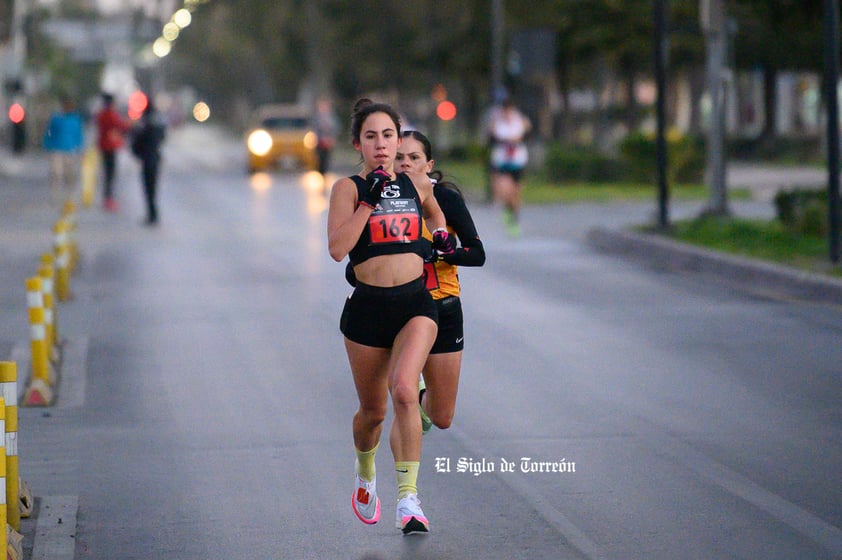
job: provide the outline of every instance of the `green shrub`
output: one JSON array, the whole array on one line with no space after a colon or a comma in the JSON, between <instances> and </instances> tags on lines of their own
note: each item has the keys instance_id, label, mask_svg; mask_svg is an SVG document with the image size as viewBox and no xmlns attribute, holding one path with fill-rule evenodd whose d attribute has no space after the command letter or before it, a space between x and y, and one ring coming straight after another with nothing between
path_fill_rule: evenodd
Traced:
<instances>
[{"instance_id":1,"label":"green shrub","mask_svg":"<svg viewBox=\"0 0 842 560\"><path fill-rule=\"evenodd\" d=\"M808 189L795 189L787 191L779 191L774 198L777 218L788 230L805 235L820 236L826 235L829 229L828 218L829 211L828 202L828 194L826 190Z\"/></svg>"},{"instance_id":2,"label":"green shrub","mask_svg":"<svg viewBox=\"0 0 842 560\"><path fill-rule=\"evenodd\" d=\"M626 173L625 166L618 160L602 153L595 149L560 143L552 143L547 148L545 163L545 171L547 180L553 182L614 182L624 180Z\"/></svg>"},{"instance_id":3,"label":"green shrub","mask_svg":"<svg viewBox=\"0 0 842 560\"><path fill-rule=\"evenodd\" d=\"M761 136L756 138L734 138L727 141L727 150L729 157L742 160L777 161L802 163L809 162L820 162L826 157L822 150L821 137L777 137L772 140Z\"/></svg>"},{"instance_id":4,"label":"green shrub","mask_svg":"<svg viewBox=\"0 0 842 560\"><path fill-rule=\"evenodd\" d=\"M817 237L826 236L829 229L828 210L827 204L817 201L813 201L806 205L803 210L799 231L803 234Z\"/></svg>"},{"instance_id":5,"label":"green shrub","mask_svg":"<svg viewBox=\"0 0 842 560\"><path fill-rule=\"evenodd\" d=\"M705 154L703 141L697 137L669 134L667 138L667 172L669 182L696 183L703 181L705 165ZM631 174L629 179L650 182L657 181L657 146L655 136L638 132L627 135L621 142L619 147L622 158Z\"/></svg>"},{"instance_id":6,"label":"green shrub","mask_svg":"<svg viewBox=\"0 0 842 560\"><path fill-rule=\"evenodd\" d=\"M488 148L478 143L466 143L451 147L444 156L448 160L464 162L473 161L487 162L488 158Z\"/></svg>"}]
</instances>

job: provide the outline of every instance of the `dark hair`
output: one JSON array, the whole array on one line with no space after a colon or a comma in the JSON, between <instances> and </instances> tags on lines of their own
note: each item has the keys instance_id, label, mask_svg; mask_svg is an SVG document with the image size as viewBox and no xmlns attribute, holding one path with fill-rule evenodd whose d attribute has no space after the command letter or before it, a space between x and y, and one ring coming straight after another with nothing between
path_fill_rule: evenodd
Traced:
<instances>
[{"instance_id":1,"label":"dark hair","mask_svg":"<svg viewBox=\"0 0 842 560\"><path fill-rule=\"evenodd\" d=\"M431 142L424 134L417 130L412 129L405 131L401 134L402 138L409 138L410 137L422 144L423 150L426 158L429 161L433 159ZM453 190L462 195L461 191L456 184L449 181L444 181L444 176L442 172L436 169L427 174L430 178L435 180L437 185Z\"/></svg>"},{"instance_id":2,"label":"dark hair","mask_svg":"<svg viewBox=\"0 0 842 560\"><path fill-rule=\"evenodd\" d=\"M387 114L392 120L395 125L398 136L401 132L401 120L399 115L390 105L383 103L376 103L367 98L362 98L354 104L351 121L351 136L352 142L355 141L359 142L363 123L371 114L379 112Z\"/></svg>"}]
</instances>

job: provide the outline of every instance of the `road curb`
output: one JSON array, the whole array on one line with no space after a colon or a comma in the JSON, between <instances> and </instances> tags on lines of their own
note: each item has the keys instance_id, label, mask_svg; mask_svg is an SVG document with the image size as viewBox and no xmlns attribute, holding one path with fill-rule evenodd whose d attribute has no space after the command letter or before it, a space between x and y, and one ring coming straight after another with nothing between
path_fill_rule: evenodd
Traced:
<instances>
[{"instance_id":1,"label":"road curb","mask_svg":"<svg viewBox=\"0 0 842 560\"><path fill-rule=\"evenodd\" d=\"M595 228L588 231L586 238L589 245L605 253L622 255L644 261L648 264L673 270L684 270L718 275L756 289L784 294L790 297L828 303L842 304L842 280L824 276L752 258L729 255L664 238L658 235L603 228Z\"/></svg>"}]
</instances>

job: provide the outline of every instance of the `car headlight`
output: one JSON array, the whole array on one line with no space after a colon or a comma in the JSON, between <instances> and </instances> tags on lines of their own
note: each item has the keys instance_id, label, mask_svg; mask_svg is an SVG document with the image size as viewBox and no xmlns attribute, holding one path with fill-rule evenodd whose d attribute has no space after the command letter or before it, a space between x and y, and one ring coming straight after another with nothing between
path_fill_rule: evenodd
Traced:
<instances>
[{"instance_id":1,"label":"car headlight","mask_svg":"<svg viewBox=\"0 0 842 560\"><path fill-rule=\"evenodd\" d=\"M247 139L247 146L250 152L258 156L264 156L268 154L272 147L273 143L271 135L265 130L259 129L251 132Z\"/></svg>"},{"instance_id":2,"label":"car headlight","mask_svg":"<svg viewBox=\"0 0 842 560\"><path fill-rule=\"evenodd\" d=\"M318 143L318 139L316 133L312 131L308 131L305 135L303 139L303 143L305 147L310 150L315 149Z\"/></svg>"}]
</instances>

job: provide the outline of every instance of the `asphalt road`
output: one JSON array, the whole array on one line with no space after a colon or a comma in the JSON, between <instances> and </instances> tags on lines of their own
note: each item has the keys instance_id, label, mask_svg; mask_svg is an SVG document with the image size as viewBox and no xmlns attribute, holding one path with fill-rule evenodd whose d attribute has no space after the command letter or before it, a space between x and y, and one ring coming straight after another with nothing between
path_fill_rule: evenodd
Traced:
<instances>
[{"instance_id":1,"label":"asphalt road","mask_svg":"<svg viewBox=\"0 0 842 560\"><path fill-rule=\"evenodd\" d=\"M483 269L462 269L467 346L454 428L425 436L419 486L432 534L403 538L390 521L396 491L386 444L377 457L384 520L371 528L358 522L349 505L354 470L350 422L356 403L337 322L347 292L342 268L326 254L324 196L290 172L247 178L237 147L209 133L174 132L163 167L160 228L143 228L136 164L122 160L119 214L80 209L77 239L83 258L72 283L74 297L57 311L66 351L55 406L21 410L21 471L39 501L39 524L51 508L68 507L76 525L54 531L52 546L73 543L69 558L167 559L308 558L553 559L842 558L842 344L842 307L801 300L697 273L656 269L632 260L596 253L584 241L588 227L638 221L652 214L647 205L534 207L524 211L524 237L507 239L494 207L471 207L489 256ZM50 209L34 194L47 188L37 178L4 180L0 253L0 352L25 360L27 334L22 283L49 242ZM771 212L767 204L745 204L745 212Z\"/></svg>"}]
</instances>

